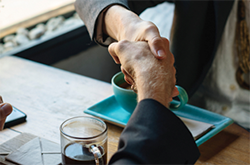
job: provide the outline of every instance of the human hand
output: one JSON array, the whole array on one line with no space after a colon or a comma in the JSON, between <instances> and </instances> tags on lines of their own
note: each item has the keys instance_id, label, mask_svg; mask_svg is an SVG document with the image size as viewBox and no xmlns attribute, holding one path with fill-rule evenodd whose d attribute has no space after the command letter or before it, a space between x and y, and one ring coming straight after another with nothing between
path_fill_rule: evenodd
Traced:
<instances>
[{"instance_id":1,"label":"human hand","mask_svg":"<svg viewBox=\"0 0 250 165\"><path fill-rule=\"evenodd\" d=\"M165 39L161 37L158 29L156 25L151 22L142 20L139 16L123 7L118 5L114 5L109 8L106 13L104 17L104 26L103 28L104 32L113 38L118 41L124 40L133 41L144 41L148 42L149 47L152 53L155 57L159 59L163 59L166 58L168 52L168 48L165 47Z\"/></svg>"},{"instance_id":2,"label":"human hand","mask_svg":"<svg viewBox=\"0 0 250 165\"><path fill-rule=\"evenodd\" d=\"M1 96L0 97L0 132L3 128L5 123L6 118L12 111L12 106L8 103L3 103L3 100Z\"/></svg>"},{"instance_id":3,"label":"human hand","mask_svg":"<svg viewBox=\"0 0 250 165\"><path fill-rule=\"evenodd\" d=\"M172 97L179 95L178 89L174 86L176 81L175 76L176 71L173 65L174 63L174 58L171 52L168 50L167 54L165 59L159 60L154 57L147 43L148 42L133 42L124 40L117 43L114 43L109 46L109 52L113 58L116 63L121 63L122 70L125 76L126 81L133 86L136 90L138 94L138 101L147 98L151 98L156 100L168 107L168 104L172 101ZM164 38L165 45L168 49L169 45L168 40Z\"/></svg>"}]
</instances>

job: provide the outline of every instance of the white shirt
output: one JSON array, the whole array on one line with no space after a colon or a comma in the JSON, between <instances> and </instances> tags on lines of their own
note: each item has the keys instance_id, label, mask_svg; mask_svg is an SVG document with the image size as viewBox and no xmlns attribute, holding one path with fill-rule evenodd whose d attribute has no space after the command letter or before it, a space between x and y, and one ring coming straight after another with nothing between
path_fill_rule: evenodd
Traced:
<instances>
[{"instance_id":1,"label":"white shirt","mask_svg":"<svg viewBox=\"0 0 250 165\"><path fill-rule=\"evenodd\" d=\"M218 113L231 118L241 125L246 128L250 128L250 91L242 88L239 86L236 80L236 71L238 67L236 49L235 41L235 37L237 17L237 12L238 0L235 0L232 10L229 16L218 48L216 54L214 61L203 83L196 93L191 103L197 102L202 102L205 109ZM246 1L246 7L248 8L247 12L248 11L246 19L249 27L250 16L249 12L250 6L250 1Z\"/></svg>"}]
</instances>

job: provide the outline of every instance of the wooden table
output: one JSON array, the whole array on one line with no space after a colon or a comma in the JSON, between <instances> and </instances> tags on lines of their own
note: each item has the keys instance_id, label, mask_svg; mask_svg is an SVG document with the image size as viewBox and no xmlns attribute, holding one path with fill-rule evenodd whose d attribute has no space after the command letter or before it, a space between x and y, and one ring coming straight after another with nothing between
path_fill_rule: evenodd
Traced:
<instances>
[{"instance_id":1,"label":"wooden table","mask_svg":"<svg viewBox=\"0 0 250 165\"><path fill-rule=\"evenodd\" d=\"M59 131L59 126L64 120L74 116L83 115L83 110L104 99L112 95L113 92L110 84L97 80L65 71L16 57L5 57L0 59L0 95L2 95L5 102L9 102L27 114L27 122L2 131L0 134L0 145L23 132L32 134L58 143L60 142ZM249 132L235 124L228 127L199 147L201 154L201 156L196 164L250 164L250 136ZM116 150L117 148L119 138L122 128L108 123L108 158L110 158Z\"/></svg>"}]
</instances>

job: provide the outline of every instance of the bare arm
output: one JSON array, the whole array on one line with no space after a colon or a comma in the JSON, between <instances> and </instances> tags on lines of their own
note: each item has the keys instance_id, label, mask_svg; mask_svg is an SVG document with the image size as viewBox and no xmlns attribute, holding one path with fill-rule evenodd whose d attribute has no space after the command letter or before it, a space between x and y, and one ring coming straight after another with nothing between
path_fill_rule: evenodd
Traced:
<instances>
[{"instance_id":1,"label":"bare arm","mask_svg":"<svg viewBox=\"0 0 250 165\"><path fill-rule=\"evenodd\" d=\"M141 12L145 7L155 5L163 1L152 2L154 1L141 1L137 2L122 0L92 0L90 1L76 0L75 5L76 10L81 18L84 22L89 32L91 38L95 38L96 41L102 44L100 41L101 39L103 43L103 33L109 36L117 41L125 40L134 41L144 41L148 42L150 48L153 54L156 58L160 59L164 59L167 51L164 46L164 42L160 35L157 27L151 22L145 21L140 19L138 15L131 11L127 9L129 5L134 9L138 9L137 12ZM110 40L109 42L104 44L110 44Z\"/></svg>"},{"instance_id":2,"label":"bare arm","mask_svg":"<svg viewBox=\"0 0 250 165\"><path fill-rule=\"evenodd\" d=\"M145 21L139 18L139 16L127 9L119 5L113 5L108 9L104 15L104 20L103 29L104 33L105 33L110 36L114 39L118 41L124 40L135 41L144 41L148 42L150 49L155 56L160 59L166 58L165 57L167 53L167 51L164 39L160 36L158 28L151 22Z\"/></svg>"}]
</instances>

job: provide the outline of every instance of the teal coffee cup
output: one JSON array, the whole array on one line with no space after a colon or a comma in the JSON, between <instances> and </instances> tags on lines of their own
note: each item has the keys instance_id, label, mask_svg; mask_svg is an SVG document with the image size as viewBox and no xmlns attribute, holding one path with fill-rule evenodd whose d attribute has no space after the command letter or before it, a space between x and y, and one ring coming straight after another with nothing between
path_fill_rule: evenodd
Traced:
<instances>
[{"instance_id":1,"label":"teal coffee cup","mask_svg":"<svg viewBox=\"0 0 250 165\"><path fill-rule=\"evenodd\" d=\"M115 98L119 105L125 110L130 113L134 113L133 112L137 104L137 94L132 90L131 89L129 84L127 84L124 78L124 74L121 72L119 72L112 77L111 83L113 88L113 93L114 91ZM170 104L169 109L172 110L177 110L182 108L186 104L188 100L188 96L185 90L181 87L176 85L177 89L178 89L179 93L178 97L180 101L172 101Z\"/></svg>"}]
</instances>

